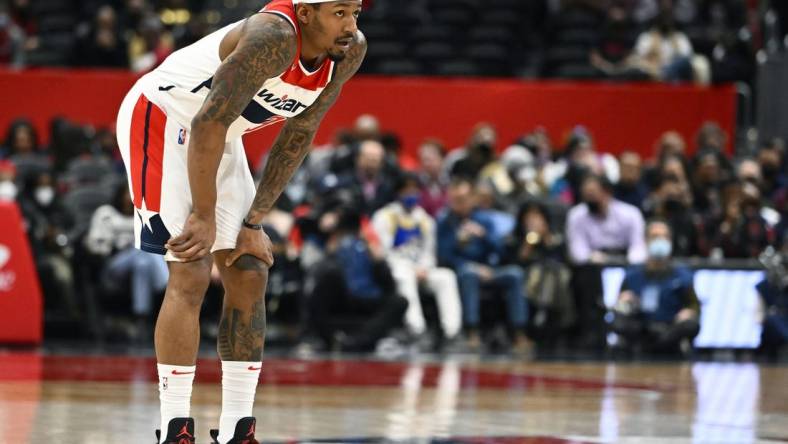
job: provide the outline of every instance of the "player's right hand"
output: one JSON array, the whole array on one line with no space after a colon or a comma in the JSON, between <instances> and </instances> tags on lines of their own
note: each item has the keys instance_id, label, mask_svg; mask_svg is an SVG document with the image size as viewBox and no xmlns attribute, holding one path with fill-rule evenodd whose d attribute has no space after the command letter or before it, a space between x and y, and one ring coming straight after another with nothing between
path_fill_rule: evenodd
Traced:
<instances>
[{"instance_id":1,"label":"player's right hand","mask_svg":"<svg viewBox=\"0 0 788 444\"><path fill-rule=\"evenodd\" d=\"M180 235L169 240L165 247L173 254L175 258L185 262L189 262L199 260L209 255L215 240L216 234L216 227L215 220L210 220L191 212Z\"/></svg>"}]
</instances>

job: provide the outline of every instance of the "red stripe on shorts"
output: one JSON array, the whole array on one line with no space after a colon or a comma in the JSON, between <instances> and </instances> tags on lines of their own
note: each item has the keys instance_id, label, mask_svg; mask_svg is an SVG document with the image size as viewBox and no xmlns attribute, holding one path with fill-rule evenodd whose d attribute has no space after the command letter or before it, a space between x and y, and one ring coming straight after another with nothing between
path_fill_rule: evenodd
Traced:
<instances>
[{"instance_id":1,"label":"red stripe on shorts","mask_svg":"<svg viewBox=\"0 0 788 444\"><path fill-rule=\"evenodd\" d=\"M134 197L133 201L136 208L142 208L143 198L148 211L160 212L164 140L167 116L161 109L149 101L145 96L141 95L135 106L132 116L130 148L131 154L130 158L132 186Z\"/></svg>"},{"instance_id":2,"label":"red stripe on shorts","mask_svg":"<svg viewBox=\"0 0 788 444\"><path fill-rule=\"evenodd\" d=\"M133 197L133 203L136 208L141 208L142 204L142 171L144 156L143 146L145 142L145 127L147 103L147 99L141 94L135 106L132 115L130 137L130 173L132 185Z\"/></svg>"}]
</instances>

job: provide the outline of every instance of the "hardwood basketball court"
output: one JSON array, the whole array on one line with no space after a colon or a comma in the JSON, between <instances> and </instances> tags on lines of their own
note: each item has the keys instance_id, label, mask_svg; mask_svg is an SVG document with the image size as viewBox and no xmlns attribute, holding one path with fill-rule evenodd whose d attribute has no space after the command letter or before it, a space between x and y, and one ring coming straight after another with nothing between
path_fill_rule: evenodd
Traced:
<instances>
[{"instance_id":1,"label":"hardwood basketball court","mask_svg":"<svg viewBox=\"0 0 788 444\"><path fill-rule=\"evenodd\" d=\"M682 364L534 363L506 359L489 361L455 358L405 362L340 359L308 361L270 358L265 362L254 414L258 417L258 438L267 443L329 442L334 443L503 443L755 443L788 442L788 374L784 367L742 363L699 362ZM48 443L87 444L114 442L153 444L153 429L158 425L158 398L154 360L150 357L114 356L65 356L9 352L0 353L0 444ZM196 419L198 443L210 443L208 429L217 426L220 404L220 368L218 360L199 361L192 410Z\"/></svg>"}]
</instances>

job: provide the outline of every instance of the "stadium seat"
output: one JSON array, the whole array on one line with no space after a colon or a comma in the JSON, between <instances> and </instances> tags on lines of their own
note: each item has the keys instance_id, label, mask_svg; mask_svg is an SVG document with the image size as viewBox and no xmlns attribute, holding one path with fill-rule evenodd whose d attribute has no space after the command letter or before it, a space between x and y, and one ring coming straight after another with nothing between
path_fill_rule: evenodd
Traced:
<instances>
[{"instance_id":1,"label":"stadium seat","mask_svg":"<svg viewBox=\"0 0 788 444\"><path fill-rule=\"evenodd\" d=\"M483 74L483 70L474 62L464 59L455 60L447 61L435 64L434 71L435 74L445 76L479 76Z\"/></svg>"},{"instance_id":2,"label":"stadium seat","mask_svg":"<svg viewBox=\"0 0 788 444\"><path fill-rule=\"evenodd\" d=\"M516 38L514 33L509 28L490 25L481 25L470 30L468 37L469 43L474 44L494 43L495 44L514 44Z\"/></svg>"},{"instance_id":3,"label":"stadium seat","mask_svg":"<svg viewBox=\"0 0 788 444\"><path fill-rule=\"evenodd\" d=\"M104 178L112 173L112 168L108 161L104 159L90 158L78 158L69 163L66 173L66 180L73 186L81 186L89 184L99 184Z\"/></svg>"},{"instance_id":4,"label":"stadium seat","mask_svg":"<svg viewBox=\"0 0 788 444\"><path fill-rule=\"evenodd\" d=\"M71 214L74 218L75 222L75 232L82 232L87 228L94 212L99 206L109 203L111 200L113 191L100 186L88 186L84 187L79 187L71 190L63 197L62 202L64 206ZM77 236L68 236L72 238Z\"/></svg>"},{"instance_id":5,"label":"stadium seat","mask_svg":"<svg viewBox=\"0 0 788 444\"><path fill-rule=\"evenodd\" d=\"M384 60L377 64L376 68L376 72L386 75L419 75L424 73L424 68L422 64L414 60L402 58L400 59L396 59Z\"/></svg>"},{"instance_id":6,"label":"stadium seat","mask_svg":"<svg viewBox=\"0 0 788 444\"><path fill-rule=\"evenodd\" d=\"M416 58L419 59L422 63L429 64L454 58L457 56L457 51L450 43L430 42L420 45L416 47L413 53Z\"/></svg>"},{"instance_id":7,"label":"stadium seat","mask_svg":"<svg viewBox=\"0 0 788 444\"><path fill-rule=\"evenodd\" d=\"M455 35L450 27L442 26L435 26L431 25L429 26L423 26L415 28L409 35L410 41L416 44L431 42L448 42L455 38Z\"/></svg>"},{"instance_id":8,"label":"stadium seat","mask_svg":"<svg viewBox=\"0 0 788 444\"><path fill-rule=\"evenodd\" d=\"M511 55L505 45L487 44L479 44L468 46L464 53L482 68L483 73L487 75L498 76L510 75L512 67Z\"/></svg>"},{"instance_id":9,"label":"stadium seat","mask_svg":"<svg viewBox=\"0 0 788 444\"><path fill-rule=\"evenodd\" d=\"M474 23L476 19L475 15L473 13L463 9L449 9L437 11L433 15L433 19L438 23L451 26L458 29L466 29Z\"/></svg>"},{"instance_id":10,"label":"stadium seat","mask_svg":"<svg viewBox=\"0 0 788 444\"><path fill-rule=\"evenodd\" d=\"M554 76L558 78L569 79L583 80L599 78L601 74L595 68L587 64L577 64L573 63L560 66L556 69Z\"/></svg>"},{"instance_id":11,"label":"stadium seat","mask_svg":"<svg viewBox=\"0 0 788 444\"><path fill-rule=\"evenodd\" d=\"M375 22L362 24L360 27L369 42L376 42L382 40L397 40L397 29L385 23Z\"/></svg>"}]
</instances>

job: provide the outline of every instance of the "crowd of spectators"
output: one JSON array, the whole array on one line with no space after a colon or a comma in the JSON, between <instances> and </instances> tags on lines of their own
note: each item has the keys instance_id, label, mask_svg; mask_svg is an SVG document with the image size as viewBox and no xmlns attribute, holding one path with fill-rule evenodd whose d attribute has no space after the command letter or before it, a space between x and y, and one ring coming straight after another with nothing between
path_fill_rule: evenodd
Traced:
<instances>
[{"instance_id":1,"label":"crowd of spectators","mask_svg":"<svg viewBox=\"0 0 788 444\"><path fill-rule=\"evenodd\" d=\"M788 155L782 139L766 141L753 154L732 158L729 137L712 121L700 128L694 141L666 130L648 156L630 151L614 156L596 146L592 134L580 126L560 139L538 127L515 141L500 141L494 126L483 122L472 129L463 147L445 147L440 140L426 140L418 148L416 169L403 170L398 135L382 131L375 116L364 115L332 143L314 150L266 220L276 259L267 291L268 311L275 321L272 336L318 348L364 351L410 345L423 349L506 350L525 355L537 344L597 349L607 345L656 351L683 351L698 332L701 307L692 287L692 272L673 258L724 261L788 257ZM365 0L361 26L372 42L363 73L566 77L704 83L740 81L753 83L756 51L784 38L785 2L740 0ZM21 208L45 296L48 331L146 339L168 278L165 262L133 248L134 211L113 133L54 119L48 146L43 146L30 122L20 120L11 125L0 151L0 200L16 201ZM263 6L267 1L155 0L13 0L0 4L0 64L18 67L45 65L115 68L147 73L174 51ZM788 306L782 261L770 259L769 278L758 287L764 304L765 345L788 341ZM629 266L615 307L604 306L600 268L614 263ZM209 333L222 293L216 272L205 312Z\"/></svg>"},{"instance_id":2,"label":"crowd of spectators","mask_svg":"<svg viewBox=\"0 0 788 444\"><path fill-rule=\"evenodd\" d=\"M769 10L781 19L786 11L781 2L738 0L498 0L419 0L405 2L378 0L366 2L360 25L372 43L362 72L392 74L475 75L612 79L702 83L740 81L753 84L756 52L768 46L783 47L781 21L767 20ZM85 67L124 68L143 73L155 67L171 52L193 42L225 24L249 14L263 6L267 0L222 2L206 0L12 0L0 6L0 64L18 67L50 65Z\"/></svg>"},{"instance_id":3,"label":"crowd of spectators","mask_svg":"<svg viewBox=\"0 0 788 444\"><path fill-rule=\"evenodd\" d=\"M499 140L495 127L482 122L471 130L466 145L449 150L437 140L426 140L418 149L418 165L406 171L400 164L398 136L381 130L375 116L359 116L355 128L339 132L332 144L314 149L265 220L277 260L269 279L268 310L273 322L272 336L318 348L363 351L410 346L426 349L505 350L528 355L534 344L599 349L605 346L610 331L618 334L617 346L687 352L687 344L698 332L700 308L692 287L692 271L672 258L756 261L767 252L788 257L788 170L783 140L769 140L750 156L731 158L726 134L713 121L700 128L694 141L668 130L655 143L650 157L627 151L617 157L601 152L586 128L576 127L563 141L539 128L512 142ZM23 119L10 126L0 157L0 199L19 202L45 296L48 323L70 322L106 330L105 319L120 318L124 333L134 337L148 333L168 278L162 258L133 249L133 208L113 134L107 130L95 131L61 120L53 121L50 146L41 146L34 128ZM770 321L768 344L786 341L786 280L774 271L760 287ZM603 303L599 267L611 264L628 266L618 305L607 307ZM221 287L214 286L208 305L220 303Z\"/></svg>"}]
</instances>

